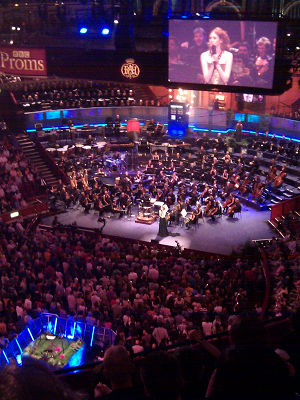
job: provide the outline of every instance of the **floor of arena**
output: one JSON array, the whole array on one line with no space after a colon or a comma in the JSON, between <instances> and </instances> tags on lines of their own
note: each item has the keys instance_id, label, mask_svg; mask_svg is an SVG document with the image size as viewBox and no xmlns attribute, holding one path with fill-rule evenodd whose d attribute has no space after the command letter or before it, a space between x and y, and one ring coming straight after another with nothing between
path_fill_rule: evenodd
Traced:
<instances>
[{"instance_id":1,"label":"floor of arena","mask_svg":"<svg viewBox=\"0 0 300 400\"><path fill-rule=\"evenodd\" d=\"M209 218L200 219L198 225L193 226L189 229L179 225L172 225L168 227L169 236L163 238L158 235L158 219L151 225L136 223L137 208L133 208L131 216L123 216L120 220L118 215L105 214L105 218L106 222L104 228L102 222L98 222L98 214L92 210L89 214L84 213L82 209L70 208L65 212L57 215L58 222L64 225L72 225L75 221L78 227L98 229L102 229L103 234L119 237L145 241L150 242L156 239L160 244L172 246L177 246L176 240L185 248L225 255L229 255L234 251L238 251L248 240L269 239L277 235L267 222L270 216L270 211L262 211L258 212L251 208L243 205L241 213L232 218L226 216L216 217L214 222ZM54 216L43 218L42 224L51 225L53 220Z\"/></svg>"}]
</instances>

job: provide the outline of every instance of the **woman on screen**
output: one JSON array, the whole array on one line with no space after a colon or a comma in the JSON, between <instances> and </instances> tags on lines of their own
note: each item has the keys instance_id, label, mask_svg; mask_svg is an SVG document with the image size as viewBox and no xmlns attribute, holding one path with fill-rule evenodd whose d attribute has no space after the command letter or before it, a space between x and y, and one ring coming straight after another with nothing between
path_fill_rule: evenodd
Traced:
<instances>
[{"instance_id":1,"label":"woman on screen","mask_svg":"<svg viewBox=\"0 0 300 400\"><path fill-rule=\"evenodd\" d=\"M225 85L228 83L231 73L233 56L231 52L227 51L230 41L229 37L226 31L220 28L221 27L217 27L209 34L209 40L208 44L209 50L202 53L200 57L204 79L204 83L208 84Z\"/></svg>"}]
</instances>

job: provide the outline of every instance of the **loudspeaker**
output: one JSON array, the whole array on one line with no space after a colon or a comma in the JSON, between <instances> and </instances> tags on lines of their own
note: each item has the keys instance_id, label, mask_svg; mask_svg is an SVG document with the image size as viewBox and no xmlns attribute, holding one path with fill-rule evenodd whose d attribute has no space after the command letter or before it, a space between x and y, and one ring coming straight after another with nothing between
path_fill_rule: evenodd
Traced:
<instances>
[{"instance_id":1,"label":"loudspeaker","mask_svg":"<svg viewBox=\"0 0 300 400\"><path fill-rule=\"evenodd\" d=\"M159 243L159 241L155 239L153 239L152 238L151 243Z\"/></svg>"}]
</instances>

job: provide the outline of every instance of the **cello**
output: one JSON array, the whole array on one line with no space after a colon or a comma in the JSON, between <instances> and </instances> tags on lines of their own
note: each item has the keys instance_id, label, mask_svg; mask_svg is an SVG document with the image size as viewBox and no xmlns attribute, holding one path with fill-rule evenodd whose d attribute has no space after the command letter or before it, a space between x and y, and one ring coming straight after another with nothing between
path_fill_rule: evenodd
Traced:
<instances>
[{"instance_id":1,"label":"cello","mask_svg":"<svg viewBox=\"0 0 300 400\"><path fill-rule=\"evenodd\" d=\"M282 170L274 180L273 183L276 188L278 188L282 185L283 181L287 174L283 168Z\"/></svg>"}]
</instances>

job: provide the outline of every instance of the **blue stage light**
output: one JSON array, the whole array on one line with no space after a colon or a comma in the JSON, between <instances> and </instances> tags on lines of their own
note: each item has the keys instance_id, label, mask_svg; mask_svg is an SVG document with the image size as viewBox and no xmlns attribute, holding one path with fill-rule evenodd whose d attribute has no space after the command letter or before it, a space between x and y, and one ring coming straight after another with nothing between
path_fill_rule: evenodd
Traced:
<instances>
[{"instance_id":1,"label":"blue stage light","mask_svg":"<svg viewBox=\"0 0 300 400\"><path fill-rule=\"evenodd\" d=\"M90 347L92 347L93 343L94 336L95 330L95 326L93 326L91 338L90 343Z\"/></svg>"},{"instance_id":2,"label":"blue stage light","mask_svg":"<svg viewBox=\"0 0 300 400\"><path fill-rule=\"evenodd\" d=\"M57 318L58 320L57 316L55 320L54 331L54 336L56 334L57 322Z\"/></svg>"},{"instance_id":3,"label":"blue stage light","mask_svg":"<svg viewBox=\"0 0 300 400\"><path fill-rule=\"evenodd\" d=\"M9 364L10 364L9 360L4 350L2 350L2 354L3 354L8 365Z\"/></svg>"},{"instance_id":4,"label":"blue stage light","mask_svg":"<svg viewBox=\"0 0 300 400\"><path fill-rule=\"evenodd\" d=\"M34 338L29 328L27 328L29 333L32 340L33 342L34 340Z\"/></svg>"},{"instance_id":5,"label":"blue stage light","mask_svg":"<svg viewBox=\"0 0 300 400\"><path fill-rule=\"evenodd\" d=\"M82 27L79 32L81 33L79 34L86 34L88 30L86 27Z\"/></svg>"},{"instance_id":6,"label":"blue stage light","mask_svg":"<svg viewBox=\"0 0 300 400\"><path fill-rule=\"evenodd\" d=\"M19 366L23 365L22 364L22 356L21 355L17 355L16 357L16 361Z\"/></svg>"},{"instance_id":7,"label":"blue stage light","mask_svg":"<svg viewBox=\"0 0 300 400\"><path fill-rule=\"evenodd\" d=\"M23 352L21 347L17 339L15 339L16 342L21 353L22 355Z\"/></svg>"},{"instance_id":8,"label":"blue stage light","mask_svg":"<svg viewBox=\"0 0 300 400\"><path fill-rule=\"evenodd\" d=\"M109 35L110 31L108 28L103 28L101 32L101 34L105 36Z\"/></svg>"}]
</instances>

